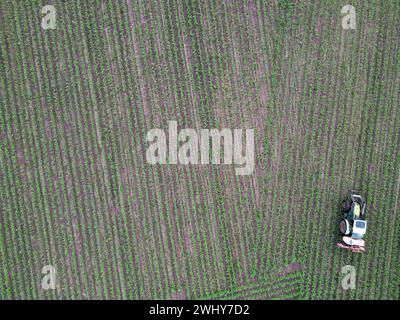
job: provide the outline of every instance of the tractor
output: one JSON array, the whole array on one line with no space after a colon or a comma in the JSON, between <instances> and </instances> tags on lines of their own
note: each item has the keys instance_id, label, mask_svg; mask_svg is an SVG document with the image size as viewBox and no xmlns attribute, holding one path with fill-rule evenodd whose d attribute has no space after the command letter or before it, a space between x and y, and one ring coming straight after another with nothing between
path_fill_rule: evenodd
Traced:
<instances>
[{"instance_id":1,"label":"tractor","mask_svg":"<svg viewBox=\"0 0 400 320\"><path fill-rule=\"evenodd\" d=\"M344 248L352 251L353 252L365 252L365 243L363 239L366 232L367 226L367 222L365 219L365 213L366 203L363 197L358 192L351 190L349 199L343 200L343 218L340 222L340 242L336 245L340 248Z\"/></svg>"}]
</instances>

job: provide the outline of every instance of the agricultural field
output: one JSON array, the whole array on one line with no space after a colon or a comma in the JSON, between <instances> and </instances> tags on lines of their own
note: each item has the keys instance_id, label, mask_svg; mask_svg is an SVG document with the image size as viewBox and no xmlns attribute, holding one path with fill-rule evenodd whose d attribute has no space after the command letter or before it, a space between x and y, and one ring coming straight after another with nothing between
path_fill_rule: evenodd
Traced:
<instances>
[{"instance_id":1,"label":"agricultural field","mask_svg":"<svg viewBox=\"0 0 400 320\"><path fill-rule=\"evenodd\" d=\"M396 0L367 1L213 0L83 0L23 1L1 0L0 5L0 102L0 300L19 299L400 299L400 291L400 55L400 2ZM254 170L249 175L236 175L234 164L151 164L146 160L147 133L155 127L168 131L168 122L176 120L179 128L254 129ZM367 200L366 252L357 254L337 248L342 201L351 189L360 190ZM356 8L356 29L343 29L341 8L349 3ZM341 269L348 264L356 269L356 289L343 290ZM50 266L56 271L55 289L43 289L43 267ZM55 28L45 29L42 25L44 5L55 7Z\"/></svg>"}]
</instances>

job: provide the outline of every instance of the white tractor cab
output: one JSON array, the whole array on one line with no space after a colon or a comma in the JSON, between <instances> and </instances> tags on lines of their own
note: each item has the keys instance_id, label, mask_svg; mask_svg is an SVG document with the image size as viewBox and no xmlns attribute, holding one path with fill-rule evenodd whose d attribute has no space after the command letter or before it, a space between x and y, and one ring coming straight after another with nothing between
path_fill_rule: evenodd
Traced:
<instances>
[{"instance_id":1,"label":"white tractor cab","mask_svg":"<svg viewBox=\"0 0 400 320\"><path fill-rule=\"evenodd\" d=\"M349 249L353 252L361 252L365 251L365 243L362 237L365 235L367 227L367 222L365 219L365 211L366 203L362 196L358 192L352 191L350 193L350 200L345 200L343 203L343 210L344 214L343 218L340 223L340 230L341 236L340 241L337 245L341 248Z\"/></svg>"}]
</instances>

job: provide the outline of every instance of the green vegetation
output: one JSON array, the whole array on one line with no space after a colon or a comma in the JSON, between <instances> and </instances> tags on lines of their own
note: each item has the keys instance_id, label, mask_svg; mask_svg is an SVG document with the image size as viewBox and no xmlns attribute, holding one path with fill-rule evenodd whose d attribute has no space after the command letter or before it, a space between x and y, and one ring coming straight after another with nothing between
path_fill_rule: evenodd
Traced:
<instances>
[{"instance_id":1,"label":"green vegetation","mask_svg":"<svg viewBox=\"0 0 400 320\"><path fill-rule=\"evenodd\" d=\"M342 30L340 11L346 1L217 1L211 0L143 1L53 1L57 14L56 30L43 30L40 23L44 0L26 1L7 0L0 3L0 73L0 299L141 299L204 298L239 299L398 299L400 284L399 240L400 236L400 130L399 1L352 1L357 13L356 30ZM236 176L231 165L151 165L146 162L146 133L153 128L166 128L170 120L177 120L179 128L255 128L255 169L251 176ZM357 255L337 249L340 203L350 189L359 189L366 198L369 227L366 238L366 253ZM348 263L356 267L357 290L341 290L341 268ZM42 267L53 264L57 271L57 290L41 289ZM299 269L282 271L282 266L299 265Z\"/></svg>"}]
</instances>

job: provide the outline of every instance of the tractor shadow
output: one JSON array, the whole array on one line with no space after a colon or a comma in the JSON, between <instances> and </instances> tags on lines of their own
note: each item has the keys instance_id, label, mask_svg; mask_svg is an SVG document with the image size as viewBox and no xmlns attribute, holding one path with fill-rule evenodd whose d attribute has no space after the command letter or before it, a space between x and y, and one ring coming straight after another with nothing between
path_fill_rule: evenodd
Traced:
<instances>
[{"instance_id":1,"label":"tractor shadow","mask_svg":"<svg viewBox=\"0 0 400 320\"><path fill-rule=\"evenodd\" d=\"M332 220L331 233L332 239L331 244L334 249L335 250L340 248L337 248L337 244L340 240L340 231L339 226L340 222L343 218L344 212L343 213L342 203L345 198L346 200L346 196L345 194L340 197L338 197L334 199L335 203L333 206L334 209L332 214L333 214Z\"/></svg>"}]
</instances>

